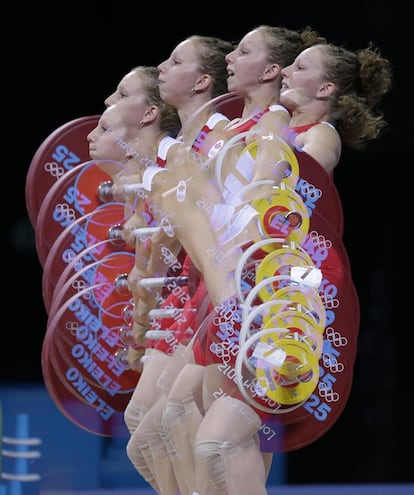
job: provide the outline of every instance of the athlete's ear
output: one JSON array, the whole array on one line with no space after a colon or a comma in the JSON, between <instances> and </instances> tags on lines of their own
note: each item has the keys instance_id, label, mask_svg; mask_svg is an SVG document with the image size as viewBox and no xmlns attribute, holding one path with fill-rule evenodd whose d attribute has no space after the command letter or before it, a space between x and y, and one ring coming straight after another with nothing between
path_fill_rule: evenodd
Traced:
<instances>
[{"instance_id":1,"label":"athlete's ear","mask_svg":"<svg viewBox=\"0 0 414 495\"><path fill-rule=\"evenodd\" d=\"M153 122L158 116L160 111L159 107L155 105L152 105L147 108L141 121L142 124L147 124Z\"/></svg>"},{"instance_id":2,"label":"athlete's ear","mask_svg":"<svg viewBox=\"0 0 414 495\"><path fill-rule=\"evenodd\" d=\"M281 68L279 64L268 64L263 72L262 76L259 79L260 82L270 81L273 80L280 75L281 71Z\"/></svg>"},{"instance_id":3,"label":"athlete's ear","mask_svg":"<svg viewBox=\"0 0 414 495\"><path fill-rule=\"evenodd\" d=\"M317 93L317 97L322 98L327 98L332 96L335 94L336 86L333 82L324 82L319 89Z\"/></svg>"},{"instance_id":4,"label":"athlete's ear","mask_svg":"<svg viewBox=\"0 0 414 495\"><path fill-rule=\"evenodd\" d=\"M193 94L194 93L198 93L203 92L209 88L212 82L212 77L208 74L202 74L197 80L195 84L192 89Z\"/></svg>"}]
</instances>

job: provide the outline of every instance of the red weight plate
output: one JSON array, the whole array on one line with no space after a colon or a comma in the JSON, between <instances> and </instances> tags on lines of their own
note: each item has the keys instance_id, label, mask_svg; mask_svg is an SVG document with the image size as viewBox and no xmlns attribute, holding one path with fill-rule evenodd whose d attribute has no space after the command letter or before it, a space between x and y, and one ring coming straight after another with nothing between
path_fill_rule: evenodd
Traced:
<instances>
[{"instance_id":1,"label":"red weight plate","mask_svg":"<svg viewBox=\"0 0 414 495\"><path fill-rule=\"evenodd\" d=\"M45 386L52 400L60 412L74 424L84 430L101 436L127 438L129 434L125 425L123 409L129 399L129 394L112 396L101 389L92 386L86 381L84 372L76 366L71 366L63 362L58 366L52 363L53 357L59 362L60 358L59 353L52 349L49 353L49 347L46 342L42 350L42 370Z\"/></svg>"},{"instance_id":2,"label":"red weight plate","mask_svg":"<svg viewBox=\"0 0 414 495\"><path fill-rule=\"evenodd\" d=\"M120 251L134 252L134 248L119 240L109 240L109 233L111 228L122 223L125 212L125 205L121 203L108 203L100 206L88 214L78 219L61 232L54 242L43 266L42 289L44 303L47 311L50 306L51 300L58 280L63 281L62 274L74 259L77 267L99 260L109 254Z\"/></svg>"},{"instance_id":3,"label":"red weight plate","mask_svg":"<svg viewBox=\"0 0 414 495\"><path fill-rule=\"evenodd\" d=\"M69 299L48 321L47 329L43 345L49 345L49 350L55 350L62 359L58 361L68 365L76 365L84 373L86 381L98 389L103 390L111 396L117 396L133 393L138 377L136 372L132 370L117 358L117 352L122 350L126 347L121 340L119 331L122 325L122 321L102 319L98 316L99 310L85 303L85 297L93 288L88 288ZM106 326L107 322L112 326ZM116 407L114 402L112 407Z\"/></svg>"},{"instance_id":4,"label":"red weight plate","mask_svg":"<svg viewBox=\"0 0 414 495\"><path fill-rule=\"evenodd\" d=\"M90 159L89 154L89 145L86 138L89 133L97 126L100 115L81 117L71 121L59 127L46 138L37 150L31 161L26 178L25 189L26 206L29 218L33 226L36 225L38 213L44 198L49 190L65 173L69 171Z\"/></svg>"},{"instance_id":5,"label":"red weight plate","mask_svg":"<svg viewBox=\"0 0 414 495\"><path fill-rule=\"evenodd\" d=\"M85 297L92 308L105 307L119 301L128 301L131 297L129 291L119 291L115 283L117 278L120 274L129 273L135 262L135 257L133 253L121 251L120 252L112 253L99 260L84 266L76 271L76 260L72 261L69 266L74 270L73 275L66 279L62 284L58 281L49 311L49 320L68 299L90 287L96 287L91 291L85 293Z\"/></svg>"},{"instance_id":6,"label":"red weight plate","mask_svg":"<svg viewBox=\"0 0 414 495\"><path fill-rule=\"evenodd\" d=\"M36 247L40 263L43 266L55 240L66 228L74 223L78 218L82 217L102 205L96 190L85 194L74 186L80 172L84 173L91 168L98 178L97 182L104 177L95 162L89 162L83 166L81 171L74 169L63 176L48 192L43 202L38 215L35 232ZM126 209L121 224L134 213L132 209Z\"/></svg>"},{"instance_id":7,"label":"red weight plate","mask_svg":"<svg viewBox=\"0 0 414 495\"><path fill-rule=\"evenodd\" d=\"M295 191L302 197L309 214L310 222L312 227L313 213L315 210L320 216L324 218L338 236L342 239L343 231L343 209L339 194L333 180L333 176L327 173L316 160L306 153L295 150L295 154L299 164L299 179L295 187Z\"/></svg>"}]
</instances>

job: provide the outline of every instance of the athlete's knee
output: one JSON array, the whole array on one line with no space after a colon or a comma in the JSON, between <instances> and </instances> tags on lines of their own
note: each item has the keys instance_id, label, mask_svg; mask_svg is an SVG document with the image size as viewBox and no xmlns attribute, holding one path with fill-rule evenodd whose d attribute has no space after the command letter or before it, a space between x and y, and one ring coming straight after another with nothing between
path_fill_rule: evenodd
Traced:
<instances>
[{"instance_id":1,"label":"athlete's knee","mask_svg":"<svg viewBox=\"0 0 414 495\"><path fill-rule=\"evenodd\" d=\"M141 404L137 404L132 401L130 401L127 405L124 412L124 421L131 435L134 432L147 412L148 408Z\"/></svg>"},{"instance_id":2,"label":"athlete's knee","mask_svg":"<svg viewBox=\"0 0 414 495\"><path fill-rule=\"evenodd\" d=\"M208 440L202 440L196 439L194 451L197 461L201 463L206 471L209 479L215 489L220 490L226 490L226 460L235 455L239 452L240 447L228 441Z\"/></svg>"},{"instance_id":3,"label":"athlete's knee","mask_svg":"<svg viewBox=\"0 0 414 495\"><path fill-rule=\"evenodd\" d=\"M129 460L145 479L147 480L152 477L152 475L148 467L147 462L145 458L144 452L148 447L147 443L143 439L140 434L140 433L137 429L127 442L126 449L126 453Z\"/></svg>"},{"instance_id":4,"label":"athlete's knee","mask_svg":"<svg viewBox=\"0 0 414 495\"><path fill-rule=\"evenodd\" d=\"M164 429L168 431L178 425L184 423L185 419L185 407L183 401L168 400L165 406L162 416L162 425Z\"/></svg>"},{"instance_id":5,"label":"athlete's knee","mask_svg":"<svg viewBox=\"0 0 414 495\"><path fill-rule=\"evenodd\" d=\"M159 456L164 456L168 455L163 439L163 430L161 422L161 411L157 409L152 408L138 426L134 433L135 440L141 445L148 447L152 454Z\"/></svg>"},{"instance_id":6,"label":"athlete's knee","mask_svg":"<svg viewBox=\"0 0 414 495\"><path fill-rule=\"evenodd\" d=\"M127 456L132 463L132 464L138 468L139 465L143 464L142 446L138 441L135 435L132 435L128 441L126 447L126 452Z\"/></svg>"},{"instance_id":7,"label":"athlete's knee","mask_svg":"<svg viewBox=\"0 0 414 495\"><path fill-rule=\"evenodd\" d=\"M226 467L227 461L233 457L238 455L243 451L252 447L257 447L257 439L254 437L247 438L240 443L223 440L215 440L207 439L201 435L198 435L195 440L194 447L194 453L196 458L204 467L211 482L216 489L221 490L226 490Z\"/></svg>"},{"instance_id":8,"label":"athlete's knee","mask_svg":"<svg viewBox=\"0 0 414 495\"><path fill-rule=\"evenodd\" d=\"M135 468L147 482L151 484L155 488L157 487L157 483L144 455L144 451L146 447L140 440L139 436L134 433L131 437L127 443L126 448L126 453L128 458Z\"/></svg>"}]
</instances>

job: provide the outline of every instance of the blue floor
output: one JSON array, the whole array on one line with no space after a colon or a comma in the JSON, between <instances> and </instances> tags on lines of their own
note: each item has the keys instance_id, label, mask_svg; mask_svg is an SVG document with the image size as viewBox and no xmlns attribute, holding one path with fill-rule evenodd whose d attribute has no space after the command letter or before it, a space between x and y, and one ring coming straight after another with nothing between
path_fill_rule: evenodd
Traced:
<instances>
[{"instance_id":1,"label":"blue floor","mask_svg":"<svg viewBox=\"0 0 414 495\"><path fill-rule=\"evenodd\" d=\"M108 438L92 434L76 426L57 409L43 385L12 385L6 386L0 384L0 412L2 417L0 433L0 439L18 437L18 426L23 419L29 434L24 436L37 440L39 444L26 448L31 451L37 451L40 455L24 462L1 455L0 460L0 495L155 495L153 491L148 489L148 485L131 465L125 454L126 438ZM279 470L272 468L268 484L268 495L377 495L414 495L414 484L318 485L284 485L283 458L276 464ZM36 481L26 482L11 481L4 475L18 473L39 477ZM4 440L1 451L13 449Z\"/></svg>"},{"instance_id":2,"label":"blue floor","mask_svg":"<svg viewBox=\"0 0 414 495\"><path fill-rule=\"evenodd\" d=\"M414 495L414 485L373 485L298 485L284 486L282 485L268 488L268 495L362 495ZM39 495L154 495L156 492L144 489L136 490L124 490L116 489L114 490L95 490L74 492L68 491L41 491Z\"/></svg>"}]
</instances>

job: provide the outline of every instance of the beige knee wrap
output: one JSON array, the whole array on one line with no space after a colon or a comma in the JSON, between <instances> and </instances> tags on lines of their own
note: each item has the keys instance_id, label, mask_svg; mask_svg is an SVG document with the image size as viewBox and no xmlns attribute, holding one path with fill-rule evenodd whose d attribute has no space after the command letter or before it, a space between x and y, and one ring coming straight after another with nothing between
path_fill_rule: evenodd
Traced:
<instances>
[{"instance_id":1,"label":"beige knee wrap","mask_svg":"<svg viewBox=\"0 0 414 495\"><path fill-rule=\"evenodd\" d=\"M182 400L173 400L169 399L164 410L162 418L163 423L165 427L170 428L181 424L186 421L186 416L193 413L197 408L197 407L193 398L189 397L188 399Z\"/></svg>"},{"instance_id":2,"label":"beige knee wrap","mask_svg":"<svg viewBox=\"0 0 414 495\"><path fill-rule=\"evenodd\" d=\"M142 419L148 411L148 407L141 404L137 403L132 399L128 404L124 413L124 419L131 436L127 444L126 449L127 456L135 468L146 481L156 490L158 490L158 486L150 467L148 464L148 459L151 456L147 439L145 437L145 432L140 431L139 426L141 423Z\"/></svg>"},{"instance_id":3,"label":"beige knee wrap","mask_svg":"<svg viewBox=\"0 0 414 495\"><path fill-rule=\"evenodd\" d=\"M195 457L203 464L208 476L209 481L216 490L227 490L226 469L226 460L240 452L243 448L253 442L254 444L254 439L250 439L242 446L234 445L228 441L200 441L195 444Z\"/></svg>"},{"instance_id":4,"label":"beige knee wrap","mask_svg":"<svg viewBox=\"0 0 414 495\"><path fill-rule=\"evenodd\" d=\"M184 418L185 410L184 405L179 401L173 401L169 400L166 405L162 418L162 425L161 432L163 440L168 452L172 459L178 459L179 455L179 452L175 444L174 439L172 433L173 428L185 422L185 416Z\"/></svg>"},{"instance_id":5,"label":"beige knee wrap","mask_svg":"<svg viewBox=\"0 0 414 495\"><path fill-rule=\"evenodd\" d=\"M124 420L127 427L131 435L136 429L144 416L148 412L148 408L142 404L136 403L132 400L130 400L125 409L124 414Z\"/></svg>"},{"instance_id":6,"label":"beige knee wrap","mask_svg":"<svg viewBox=\"0 0 414 495\"><path fill-rule=\"evenodd\" d=\"M149 448L140 436L137 430L131 435L126 447L126 452L129 459L136 469L140 474L153 488L157 490L158 486L156 481L144 455L145 450L146 448L149 452Z\"/></svg>"}]
</instances>

